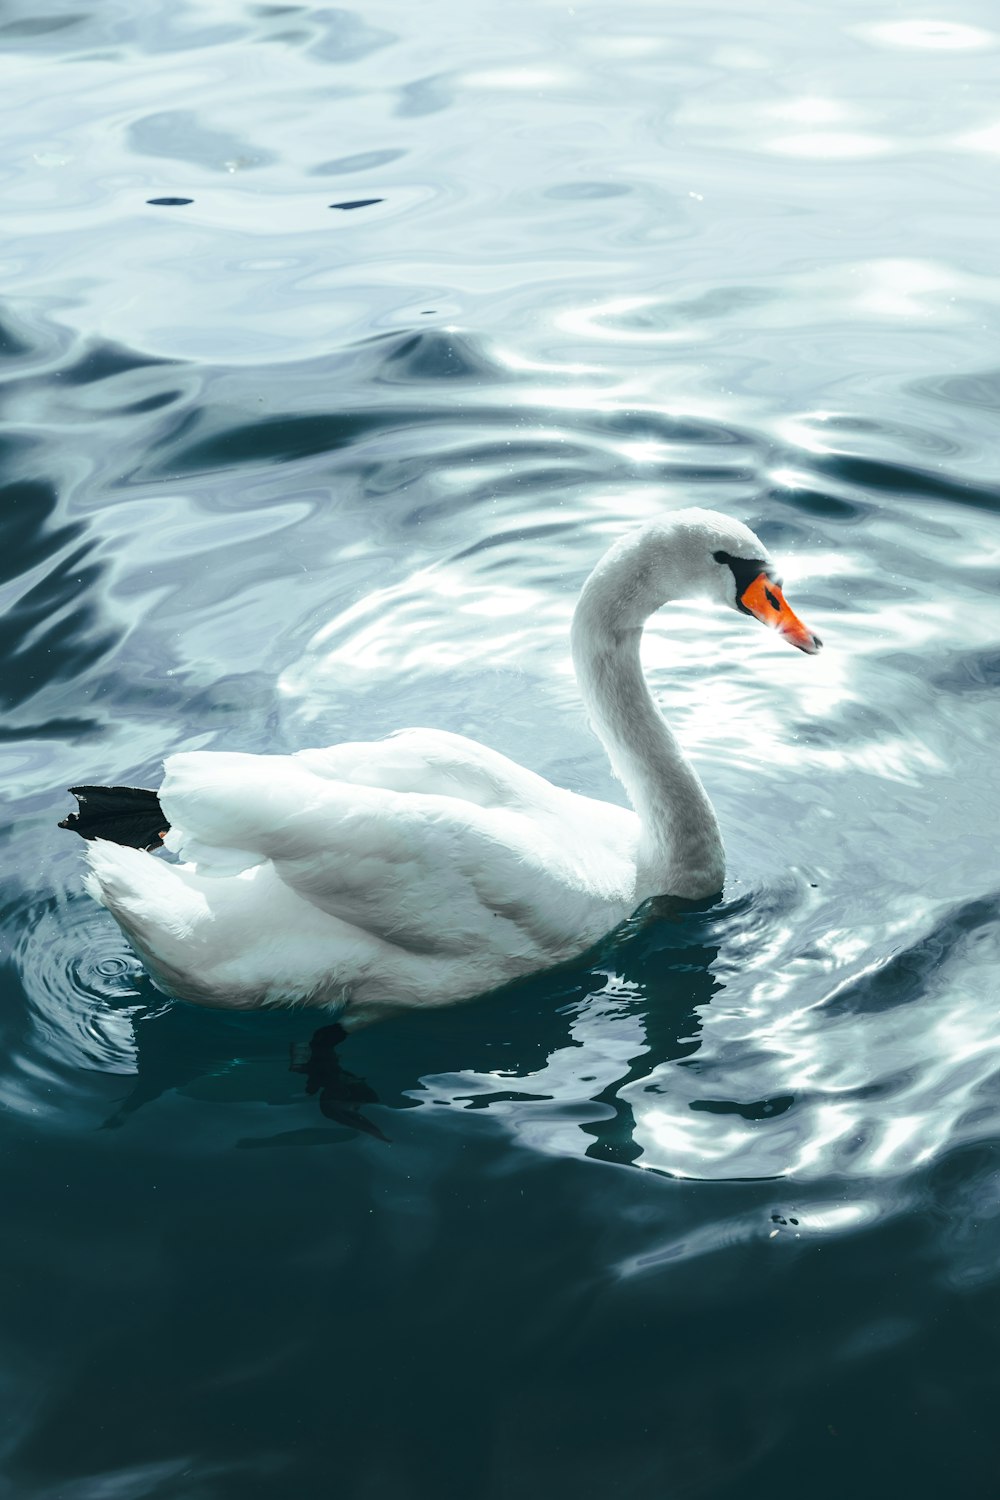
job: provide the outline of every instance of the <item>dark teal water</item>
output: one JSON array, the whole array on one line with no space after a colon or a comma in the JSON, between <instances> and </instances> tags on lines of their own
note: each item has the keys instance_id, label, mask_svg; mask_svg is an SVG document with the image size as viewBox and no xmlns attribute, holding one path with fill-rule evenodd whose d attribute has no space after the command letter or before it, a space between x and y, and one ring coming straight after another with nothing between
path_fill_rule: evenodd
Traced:
<instances>
[{"instance_id":1,"label":"dark teal water","mask_svg":"<svg viewBox=\"0 0 1000 1500\"><path fill-rule=\"evenodd\" d=\"M0 879L0 1495L5 1500L507 1499L744 1500L792 1490L815 1497L991 1495L1000 1487L1000 1056L997 819L1000 652L999 328L995 217L1000 39L984 2L928 12L848 3L798 6L374 3L363 10L236 3L43 8L7 0L0 13L4 236L0 251L4 862ZM333 1053L308 1014L227 1016L165 1001L80 886L81 845L55 828L74 781L157 781L162 755L186 746L281 750L427 723L471 734L577 790L620 797L576 701L565 634L577 588L603 546L628 523L681 503L709 504L750 522L781 558L790 598L828 643L815 660L698 607L665 610L647 643L650 677L718 806L731 866L724 902L705 914L656 913L611 938L593 961L491 1000L371 1028Z\"/></svg>"}]
</instances>

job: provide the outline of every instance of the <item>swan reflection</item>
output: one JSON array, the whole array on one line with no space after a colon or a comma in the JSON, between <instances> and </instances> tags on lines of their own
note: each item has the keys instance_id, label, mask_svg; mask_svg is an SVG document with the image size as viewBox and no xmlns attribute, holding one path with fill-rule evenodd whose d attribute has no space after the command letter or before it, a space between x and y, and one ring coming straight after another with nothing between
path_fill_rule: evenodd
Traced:
<instances>
[{"instance_id":1,"label":"swan reflection","mask_svg":"<svg viewBox=\"0 0 1000 1500\"><path fill-rule=\"evenodd\" d=\"M1000 920L995 892L957 904L927 902L904 910L889 898L877 913L842 905L834 926L829 895L798 876L755 890L732 887L728 900L707 907L652 901L580 961L474 1002L403 1015L342 1039L338 1027L305 1011L226 1013L166 1000L151 987L109 919L96 925L82 897L8 907L2 916L24 996L5 1010L0 1103L42 1128L144 1129L145 1144L170 1151L172 1095L211 1113L213 1137L243 1150L361 1143L388 1150L464 1116L526 1150L648 1168L674 1178L808 1181L899 1177L992 1130L1000 1038L990 986L1000 946ZM80 961L82 929L92 946Z\"/></svg>"},{"instance_id":2,"label":"swan reflection","mask_svg":"<svg viewBox=\"0 0 1000 1500\"><path fill-rule=\"evenodd\" d=\"M722 985L711 968L719 950L714 934L738 909L738 904L703 911L690 903L658 901L648 905L581 962L474 1002L422 1014L407 1014L349 1038L336 1022L317 1027L302 1013L246 1014L206 1010L181 1004L132 1007L136 1083L103 1123L116 1129L171 1088L200 1099L241 1100L294 1108L296 1127L239 1141L239 1145L331 1144L357 1131L391 1142L394 1110L444 1106L487 1113L533 1148L631 1162L639 1153L634 1141L635 1120L625 1090L646 1080L654 1068L691 1056L699 1048L700 1012ZM318 1116L341 1130L300 1123L305 1102L314 1100Z\"/></svg>"}]
</instances>

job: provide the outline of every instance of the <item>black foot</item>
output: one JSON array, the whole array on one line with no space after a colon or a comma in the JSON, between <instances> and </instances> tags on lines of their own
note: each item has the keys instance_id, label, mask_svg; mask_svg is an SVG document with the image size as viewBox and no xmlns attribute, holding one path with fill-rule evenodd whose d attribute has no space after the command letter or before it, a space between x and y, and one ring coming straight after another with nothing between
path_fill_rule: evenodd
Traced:
<instances>
[{"instance_id":1,"label":"black foot","mask_svg":"<svg viewBox=\"0 0 1000 1500\"><path fill-rule=\"evenodd\" d=\"M389 1140L378 1127L361 1114L359 1106L365 1103L378 1103L378 1097L365 1081L342 1067L336 1048L348 1035L338 1022L318 1029L308 1044L300 1044L292 1048L289 1070L306 1076L306 1094L318 1094L321 1112L328 1119L375 1136L384 1141Z\"/></svg>"},{"instance_id":2,"label":"black foot","mask_svg":"<svg viewBox=\"0 0 1000 1500\"><path fill-rule=\"evenodd\" d=\"M78 811L61 820L58 826L75 832L85 839L102 838L118 844L143 850L158 849L170 825L164 816L156 793L148 789L129 787L82 786L69 789L79 804Z\"/></svg>"}]
</instances>

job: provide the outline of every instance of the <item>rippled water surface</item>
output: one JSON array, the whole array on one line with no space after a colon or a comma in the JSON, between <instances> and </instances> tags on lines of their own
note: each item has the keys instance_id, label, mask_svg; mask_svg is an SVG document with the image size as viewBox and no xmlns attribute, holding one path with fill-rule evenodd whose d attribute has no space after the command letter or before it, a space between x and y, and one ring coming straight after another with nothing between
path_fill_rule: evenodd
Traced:
<instances>
[{"instance_id":1,"label":"rippled water surface","mask_svg":"<svg viewBox=\"0 0 1000 1500\"><path fill-rule=\"evenodd\" d=\"M8 0L0 12L4 230L0 254L0 405L3 857L0 914L0 1495L11 1500L508 1499L733 1500L790 1491L821 1497L996 1493L1000 1234L1000 1060L997 817L1000 655L999 329L995 221L1000 36L991 7L639 3L307 4L44 5ZM336 1049L316 1013L222 1014L168 1001L153 988L111 919L81 891L81 844L55 827L73 782L158 783L163 755L180 748L291 749L426 723L472 735L576 790L622 799L577 701L566 636L576 591L605 544L629 524L686 502L714 506L752 524L780 559L791 599L828 644L810 660L738 617L678 604L652 623L644 656L655 690L716 802L730 858L725 897L705 912L650 907L577 965L488 1000L374 1026Z\"/></svg>"}]
</instances>

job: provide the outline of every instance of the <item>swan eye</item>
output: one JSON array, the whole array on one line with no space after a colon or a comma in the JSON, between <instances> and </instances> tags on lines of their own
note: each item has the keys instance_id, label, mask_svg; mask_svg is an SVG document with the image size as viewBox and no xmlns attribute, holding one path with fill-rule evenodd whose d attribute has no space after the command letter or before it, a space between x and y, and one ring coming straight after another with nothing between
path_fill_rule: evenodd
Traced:
<instances>
[{"instance_id":1,"label":"swan eye","mask_svg":"<svg viewBox=\"0 0 1000 1500\"><path fill-rule=\"evenodd\" d=\"M736 607L745 613L750 613L743 601L743 597L748 588L763 575L773 582L778 582L772 579L769 571L770 565L762 559L747 559L719 550L712 554L716 561L729 567L734 577L736 596Z\"/></svg>"}]
</instances>

